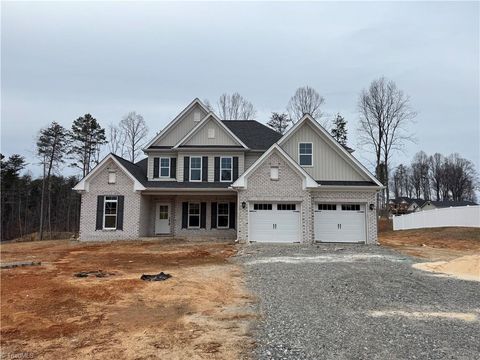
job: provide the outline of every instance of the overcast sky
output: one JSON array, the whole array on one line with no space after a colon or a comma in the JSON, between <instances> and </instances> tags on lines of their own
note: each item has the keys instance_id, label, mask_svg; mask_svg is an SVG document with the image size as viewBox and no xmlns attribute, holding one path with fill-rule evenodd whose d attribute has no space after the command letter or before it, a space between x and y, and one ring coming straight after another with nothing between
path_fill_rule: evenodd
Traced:
<instances>
[{"instance_id":1,"label":"overcast sky","mask_svg":"<svg viewBox=\"0 0 480 360\"><path fill-rule=\"evenodd\" d=\"M258 111L257 120L265 123L272 111L283 112L290 97L299 86L310 85L326 98L324 112L329 116L339 111L348 121L349 145L357 149L355 155L368 166L369 154L358 149L356 142L358 115L356 108L359 92L382 74L393 81L411 97L411 104L419 114L410 129L419 141L407 147L406 153L395 156L392 163L409 162L417 150L447 154L457 152L479 165L479 2L396 3L384 2L286 3L152 3L130 2L48 3L2 2L1 35L1 152L5 154L20 153L34 163L35 137L39 129L54 121L70 128L73 119L90 112L104 127L119 120L132 109L142 114L147 121L151 137L164 126L195 97L215 102L221 93L238 91L252 102Z\"/></svg>"}]
</instances>

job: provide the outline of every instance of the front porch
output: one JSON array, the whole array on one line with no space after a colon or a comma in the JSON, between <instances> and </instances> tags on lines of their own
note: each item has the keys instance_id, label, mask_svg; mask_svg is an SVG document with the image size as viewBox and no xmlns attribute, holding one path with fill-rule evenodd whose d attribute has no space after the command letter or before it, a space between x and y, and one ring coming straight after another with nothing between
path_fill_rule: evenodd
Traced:
<instances>
[{"instance_id":1,"label":"front porch","mask_svg":"<svg viewBox=\"0 0 480 360\"><path fill-rule=\"evenodd\" d=\"M198 194L178 195L157 193L153 194L141 194L141 200L139 226L141 237L150 237L181 238L188 240L237 240L237 193L228 192L220 194Z\"/></svg>"}]
</instances>

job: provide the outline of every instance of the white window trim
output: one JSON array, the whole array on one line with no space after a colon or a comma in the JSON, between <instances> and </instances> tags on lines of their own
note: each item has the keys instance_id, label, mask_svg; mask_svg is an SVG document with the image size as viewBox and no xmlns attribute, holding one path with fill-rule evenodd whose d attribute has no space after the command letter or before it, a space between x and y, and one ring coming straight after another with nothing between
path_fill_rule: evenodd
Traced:
<instances>
[{"instance_id":1,"label":"white window trim","mask_svg":"<svg viewBox=\"0 0 480 360\"><path fill-rule=\"evenodd\" d=\"M187 228L190 229L200 229L201 221L201 204L199 203L194 202L190 203L189 201L188 206L188 219ZM193 216L198 216L199 220L199 225L197 226L190 226L190 217ZM190 206L193 204L198 204L199 213L198 214L190 214Z\"/></svg>"},{"instance_id":2,"label":"white window trim","mask_svg":"<svg viewBox=\"0 0 480 360\"><path fill-rule=\"evenodd\" d=\"M233 157L231 156L221 156L220 159L220 182L232 182L233 180ZM222 170L230 170L230 179L228 180L222 180ZM231 164L230 168L222 168L222 159L224 159L225 158L229 158L230 160L230 164Z\"/></svg>"},{"instance_id":3,"label":"white window trim","mask_svg":"<svg viewBox=\"0 0 480 360\"><path fill-rule=\"evenodd\" d=\"M314 152L313 147L313 143L311 142L299 142L298 145L298 164L302 167L313 167L314 160L313 155ZM311 144L312 153L311 154L311 164L309 165L302 165L300 161L300 145L303 144ZM302 154L305 155L309 155L307 154Z\"/></svg>"},{"instance_id":4,"label":"white window trim","mask_svg":"<svg viewBox=\"0 0 480 360\"><path fill-rule=\"evenodd\" d=\"M160 157L159 160L159 178L170 178L171 172L171 158L169 157ZM167 159L168 161L168 175L166 176L162 176L161 173L162 167L161 162L162 164L162 159Z\"/></svg>"},{"instance_id":5,"label":"white window trim","mask_svg":"<svg viewBox=\"0 0 480 360\"><path fill-rule=\"evenodd\" d=\"M229 229L230 223L230 204L225 202L217 203L217 228L220 229ZM227 225L225 226L219 226L219 216L225 216L224 214L219 214L219 205L222 204L226 204L227 206L228 211L227 215Z\"/></svg>"},{"instance_id":6,"label":"white window trim","mask_svg":"<svg viewBox=\"0 0 480 360\"><path fill-rule=\"evenodd\" d=\"M118 220L118 196L115 196L116 199L114 200L108 200L107 201L107 196L104 196L103 213L103 218L102 229L105 230L117 230ZM116 204L115 223L115 227L108 228L106 226L105 228L106 209L106 203L108 202L115 202ZM110 216L114 216L111 214L107 215ZM110 194L108 197L111 197Z\"/></svg>"},{"instance_id":7,"label":"white window trim","mask_svg":"<svg viewBox=\"0 0 480 360\"><path fill-rule=\"evenodd\" d=\"M202 176L203 164L203 160L202 156L191 156L189 160L190 164L189 165L189 181L192 182L202 182ZM194 159L195 158L199 158L200 160L200 169L199 167L200 172L200 176L199 180L192 180L192 159ZM197 170L197 168L194 169Z\"/></svg>"}]
</instances>

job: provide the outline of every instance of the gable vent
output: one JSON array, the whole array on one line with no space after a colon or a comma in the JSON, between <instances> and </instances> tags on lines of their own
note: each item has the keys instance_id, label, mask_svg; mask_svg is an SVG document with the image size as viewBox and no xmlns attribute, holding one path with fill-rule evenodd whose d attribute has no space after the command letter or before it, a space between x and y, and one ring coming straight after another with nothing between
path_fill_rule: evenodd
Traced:
<instances>
[{"instance_id":1,"label":"gable vent","mask_svg":"<svg viewBox=\"0 0 480 360\"><path fill-rule=\"evenodd\" d=\"M201 119L201 115L199 111L195 111L194 114L194 120L195 122L199 122Z\"/></svg>"},{"instance_id":2,"label":"gable vent","mask_svg":"<svg viewBox=\"0 0 480 360\"><path fill-rule=\"evenodd\" d=\"M211 139L215 138L215 129L213 128L209 128L208 131L208 138Z\"/></svg>"}]
</instances>

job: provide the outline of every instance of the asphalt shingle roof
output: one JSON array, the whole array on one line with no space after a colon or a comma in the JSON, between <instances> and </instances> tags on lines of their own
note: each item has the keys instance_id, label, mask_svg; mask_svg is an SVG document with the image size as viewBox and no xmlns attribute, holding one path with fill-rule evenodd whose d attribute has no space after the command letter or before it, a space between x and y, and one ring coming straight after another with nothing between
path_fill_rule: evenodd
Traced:
<instances>
[{"instance_id":1,"label":"asphalt shingle roof","mask_svg":"<svg viewBox=\"0 0 480 360\"><path fill-rule=\"evenodd\" d=\"M283 136L274 130L259 122L254 120L222 120L222 123L228 127L246 146L253 150L266 150Z\"/></svg>"}]
</instances>

